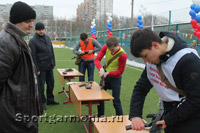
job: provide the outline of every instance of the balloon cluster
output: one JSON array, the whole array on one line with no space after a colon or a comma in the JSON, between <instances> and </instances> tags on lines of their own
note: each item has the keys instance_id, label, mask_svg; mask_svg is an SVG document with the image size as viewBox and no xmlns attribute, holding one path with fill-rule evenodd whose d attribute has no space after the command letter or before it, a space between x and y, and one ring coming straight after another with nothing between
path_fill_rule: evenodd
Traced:
<instances>
[{"instance_id":1,"label":"balloon cluster","mask_svg":"<svg viewBox=\"0 0 200 133\"><path fill-rule=\"evenodd\" d=\"M96 27L95 29L96 24L95 23L95 19L93 19L93 21L91 23L91 34L92 38L96 39L97 41L96 31Z\"/></svg>"},{"instance_id":2,"label":"balloon cluster","mask_svg":"<svg viewBox=\"0 0 200 133\"><path fill-rule=\"evenodd\" d=\"M200 24L197 23L200 23L200 15L198 14L200 11L200 0L192 0L193 4L190 6L191 10L189 12L190 15L192 20L191 19L191 24L194 29L197 29L193 31L193 34L200 39Z\"/></svg>"},{"instance_id":3,"label":"balloon cluster","mask_svg":"<svg viewBox=\"0 0 200 133\"><path fill-rule=\"evenodd\" d=\"M143 27L142 23L143 25L142 16L138 16L137 24L138 22L137 26L139 29L143 29Z\"/></svg>"},{"instance_id":4,"label":"balloon cluster","mask_svg":"<svg viewBox=\"0 0 200 133\"><path fill-rule=\"evenodd\" d=\"M109 35L108 34L108 38L112 36L112 31L111 33L112 29L112 18L110 13L108 13L108 17L107 24L108 22L107 27L107 31Z\"/></svg>"}]
</instances>

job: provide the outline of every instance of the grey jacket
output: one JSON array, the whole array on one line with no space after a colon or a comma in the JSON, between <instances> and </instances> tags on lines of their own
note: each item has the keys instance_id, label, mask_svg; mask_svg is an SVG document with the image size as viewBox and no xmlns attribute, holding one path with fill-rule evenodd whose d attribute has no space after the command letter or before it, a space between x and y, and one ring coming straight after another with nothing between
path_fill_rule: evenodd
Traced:
<instances>
[{"instance_id":1,"label":"grey jacket","mask_svg":"<svg viewBox=\"0 0 200 133\"><path fill-rule=\"evenodd\" d=\"M94 53L100 51L102 47L101 45L97 40L93 39L92 38L92 43L95 48L93 51ZM79 55L80 41L78 41L78 42L73 50L73 53L77 55ZM85 59L81 58L85 61L91 61L95 59Z\"/></svg>"}]
</instances>

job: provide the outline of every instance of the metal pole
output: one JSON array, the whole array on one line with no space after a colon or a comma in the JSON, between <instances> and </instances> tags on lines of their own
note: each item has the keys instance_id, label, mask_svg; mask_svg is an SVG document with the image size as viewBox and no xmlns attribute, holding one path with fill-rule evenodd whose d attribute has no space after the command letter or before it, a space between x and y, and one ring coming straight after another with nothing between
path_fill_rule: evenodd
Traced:
<instances>
[{"instance_id":1,"label":"metal pole","mask_svg":"<svg viewBox=\"0 0 200 133\"><path fill-rule=\"evenodd\" d=\"M171 30L171 9L169 12L169 33Z\"/></svg>"},{"instance_id":2,"label":"metal pole","mask_svg":"<svg viewBox=\"0 0 200 133\"><path fill-rule=\"evenodd\" d=\"M131 24L133 27L133 12L134 0L132 0L131 7Z\"/></svg>"},{"instance_id":3,"label":"metal pole","mask_svg":"<svg viewBox=\"0 0 200 133\"><path fill-rule=\"evenodd\" d=\"M128 18L127 20L127 25L126 34L125 38L126 36L126 42L125 46L127 46L128 42Z\"/></svg>"},{"instance_id":4,"label":"metal pole","mask_svg":"<svg viewBox=\"0 0 200 133\"><path fill-rule=\"evenodd\" d=\"M71 23L71 43L72 41L72 34L73 36L72 31L72 19L70 25Z\"/></svg>"},{"instance_id":5,"label":"metal pole","mask_svg":"<svg viewBox=\"0 0 200 133\"><path fill-rule=\"evenodd\" d=\"M107 0L104 0L104 45L106 43L105 38L105 22L106 12L106 8L105 1Z\"/></svg>"},{"instance_id":6,"label":"metal pole","mask_svg":"<svg viewBox=\"0 0 200 133\"><path fill-rule=\"evenodd\" d=\"M100 1L100 27L101 25L101 0Z\"/></svg>"}]
</instances>

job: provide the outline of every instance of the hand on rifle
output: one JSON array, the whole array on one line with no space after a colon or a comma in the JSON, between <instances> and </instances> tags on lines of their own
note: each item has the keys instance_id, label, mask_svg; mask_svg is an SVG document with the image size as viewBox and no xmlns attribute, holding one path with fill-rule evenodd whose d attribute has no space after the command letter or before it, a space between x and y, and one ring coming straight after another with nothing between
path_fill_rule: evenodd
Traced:
<instances>
[{"instance_id":1,"label":"hand on rifle","mask_svg":"<svg viewBox=\"0 0 200 133\"><path fill-rule=\"evenodd\" d=\"M102 77L103 76L105 72L103 68L104 67L100 68L99 73L99 77Z\"/></svg>"},{"instance_id":2,"label":"hand on rifle","mask_svg":"<svg viewBox=\"0 0 200 133\"><path fill-rule=\"evenodd\" d=\"M88 53L89 55L93 53L93 50L89 50Z\"/></svg>"},{"instance_id":3,"label":"hand on rifle","mask_svg":"<svg viewBox=\"0 0 200 133\"><path fill-rule=\"evenodd\" d=\"M165 129L167 127L165 121L163 120L159 121L155 124L159 125L158 124L162 125L162 129Z\"/></svg>"},{"instance_id":4,"label":"hand on rifle","mask_svg":"<svg viewBox=\"0 0 200 133\"><path fill-rule=\"evenodd\" d=\"M136 118L132 118L132 124L131 122L132 128L132 130L138 130L136 131L143 130L145 129L145 123L144 125L145 121L141 118L139 117L134 117Z\"/></svg>"},{"instance_id":5,"label":"hand on rifle","mask_svg":"<svg viewBox=\"0 0 200 133\"><path fill-rule=\"evenodd\" d=\"M82 55L86 53L84 51L80 51L79 54L80 55Z\"/></svg>"},{"instance_id":6,"label":"hand on rifle","mask_svg":"<svg viewBox=\"0 0 200 133\"><path fill-rule=\"evenodd\" d=\"M109 73L110 72L105 72L103 68L100 68L99 74L99 78L100 77L104 76L105 79Z\"/></svg>"}]
</instances>

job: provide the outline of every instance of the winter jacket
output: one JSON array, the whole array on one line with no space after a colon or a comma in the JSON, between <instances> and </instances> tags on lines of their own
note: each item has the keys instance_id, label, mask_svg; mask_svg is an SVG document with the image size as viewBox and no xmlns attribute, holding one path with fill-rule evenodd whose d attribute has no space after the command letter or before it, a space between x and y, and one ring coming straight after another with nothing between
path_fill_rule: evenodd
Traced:
<instances>
[{"instance_id":1,"label":"winter jacket","mask_svg":"<svg viewBox=\"0 0 200 133\"><path fill-rule=\"evenodd\" d=\"M35 34L33 38L29 41L29 45L31 49L34 62L36 66L38 72L39 71L46 70L50 70L54 68L55 66L55 60L53 48L51 41L49 37L50 36L45 35L42 37L41 37L36 34Z\"/></svg>"},{"instance_id":2,"label":"winter jacket","mask_svg":"<svg viewBox=\"0 0 200 133\"><path fill-rule=\"evenodd\" d=\"M37 121L37 116L41 114L40 95L39 93L35 69L31 54L29 49L23 38L27 34L24 32L15 25L11 23L6 23L3 30L0 33L0 133L33 133L38 131L38 126Z\"/></svg>"},{"instance_id":3,"label":"winter jacket","mask_svg":"<svg viewBox=\"0 0 200 133\"><path fill-rule=\"evenodd\" d=\"M180 101L178 100L184 97L178 94L175 96L179 98L173 98L167 97L168 93L159 94L162 100L166 103L173 103L172 98L176 103L177 101L182 102L177 106L173 107L165 108L166 114L164 117L164 120L167 126L166 132L171 133L185 133L198 132L200 129L200 81L200 60L197 54L193 52L184 52L192 50L187 47L187 43L182 40L178 37L171 33L167 32L161 32L160 35L161 38L165 36L172 38L175 42L173 47L170 51L165 53L165 54L160 56L162 68L167 77L171 84L180 89L184 91L187 95L184 100ZM148 77L148 73L147 69L149 69L147 65L140 78L136 84L134 88L132 97L131 102L129 118L138 117L142 117L142 110L145 98L148 93L153 86L151 82ZM170 64L166 67L162 67L170 61L170 60L174 60L175 57L180 59L175 62L170 62L176 64ZM177 53L181 55L183 56L180 57L176 55ZM173 92L174 96L176 92ZM173 66L172 69L169 67Z\"/></svg>"}]
</instances>

